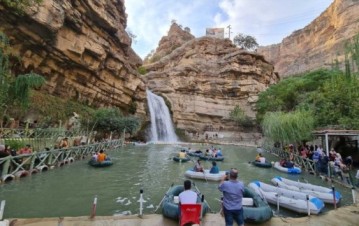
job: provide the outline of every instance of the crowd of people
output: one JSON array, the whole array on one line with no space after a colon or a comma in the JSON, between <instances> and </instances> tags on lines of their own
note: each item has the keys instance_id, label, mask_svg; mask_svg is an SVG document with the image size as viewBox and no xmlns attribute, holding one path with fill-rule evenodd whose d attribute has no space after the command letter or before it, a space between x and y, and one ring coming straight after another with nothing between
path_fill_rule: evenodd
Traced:
<instances>
[{"instance_id":1,"label":"crowd of people","mask_svg":"<svg viewBox=\"0 0 359 226\"><path fill-rule=\"evenodd\" d=\"M295 150L293 145L289 145L286 149L289 153L289 159L283 159L283 166L288 168L288 162L291 167L293 162L295 153L298 154L305 162L308 158L313 161L315 165L315 169L316 173L325 174L323 175L328 175L328 168L333 168L333 177L338 177L341 181L346 183L351 184L350 179L349 173L352 168L353 164L353 160L351 156L347 156L343 159L340 153L336 152L334 148L330 148L329 157L323 149L322 145L307 145L299 146L297 150Z\"/></svg>"}]
</instances>

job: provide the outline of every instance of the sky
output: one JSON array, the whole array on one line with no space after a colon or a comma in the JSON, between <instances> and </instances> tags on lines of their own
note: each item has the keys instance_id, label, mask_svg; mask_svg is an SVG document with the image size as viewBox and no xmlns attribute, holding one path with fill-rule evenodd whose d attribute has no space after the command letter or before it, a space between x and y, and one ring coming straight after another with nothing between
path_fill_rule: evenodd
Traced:
<instances>
[{"instance_id":1,"label":"sky","mask_svg":"<svg viewBox=\"0 0 359 226\"><path fill-rule=\"evenodd\" d=\"M166 35L171 25L171 21L175 20L178 24L191 29L191 33L197 38L205 35L206 28L225 28L225 37L233 39L234 36L240 33L252 36L256 38L258 44L262 46L279 43L286 37L296 30L303 28L321 14L335 0L125 0L126 13L128 14L127 23L127 30L136 35L135 41L132 43L132 47L142 59L152 51L156 49L161 38ZM229 34L229 24L231 28L231 34Z\"/></svg>"}]
</instances>

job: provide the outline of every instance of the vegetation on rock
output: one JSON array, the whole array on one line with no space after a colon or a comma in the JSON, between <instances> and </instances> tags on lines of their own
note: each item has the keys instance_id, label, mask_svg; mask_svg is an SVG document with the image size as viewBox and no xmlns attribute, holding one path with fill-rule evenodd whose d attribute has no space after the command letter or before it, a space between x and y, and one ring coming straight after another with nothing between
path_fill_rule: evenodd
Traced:
<instances>
[{"instance_id":1,"label":"vegetation on rock","mask_svg":"<svg viewBox=\"0 0 359 226\"><path fill-rule=\"evenodd\" d=\"M9 42L6 36L2 33L0 33L0 97L0 117L1 121L3 120L7 110L10 105L18 104L22 106L23 110L29 108L29 100L30 90L35 88L39 88L45 83L45 79L40 75L33 73L31 73L15 76L11 73L10 67L11 47L9 46ZM0 123L1 127L3 123Z\"/></svg>"},{"instance_id":2,"label":"vegetation on rock","mask_svg":"<svg viewBox=\"0 0 359 226\"><path fill-rule=\"evenodd\" d=\"M309 73L287 78L260 94L257 104L258 113L257 120L262 123L262 127L265 135L275 141L289 142L302 141L306 140L313 129L327 127L339 129L359 129L359 78L359 71L354 69L358 68L359 36L357 36L346 46L349 46L347 55L345 71L341 71L336 68L329 70L320 70Z\"/></svg>"},{"instance_id":3,"label":"vegetation on rock","mask_svg":"<svg viewBox=\"0 0 359 226\"><path fill-rule=\"evenodd\" d=\"M230 119L237 123L238 126L246 127L250 127L254 125L253 122L253 121L250 117L246 115L244 111L237 105L230 113Z\"/></svg>"},{"instance_id":4,"label":"vegetation on rock","mask_svg":"<svg viewBox=\"0 0 359 226\"><path fill-rule=\"evenodd\" d=\"M256 40L253 36L247 35L246 35L239 33L234 37L233 42L234 44L244 49L248 50L252 50L258 47L259 46Z\"/></svg>"}]
</instances>

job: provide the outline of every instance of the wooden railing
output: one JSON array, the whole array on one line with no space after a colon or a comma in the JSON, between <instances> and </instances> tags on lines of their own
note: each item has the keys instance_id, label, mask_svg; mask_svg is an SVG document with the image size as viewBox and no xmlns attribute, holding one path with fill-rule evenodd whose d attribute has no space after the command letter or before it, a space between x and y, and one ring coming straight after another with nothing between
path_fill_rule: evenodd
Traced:
<instances>
[{"instance_id":1,"label":"wooden railing","mask_svg":"<svg viewBox=\"0 0 359 226\"><path fill-rule=\"evenodd\" d=\"M90 155L97 150L98 151L102 149L112 149L123 145L123 139L114 140L98 143L86 145L79 146L75 146L65 149L57 149L45 150L37 152L30 154L26 154L14 156L8 156L0 159L0 167L1 172L0 176L0 181L3 182L31 174L35 173L55 167L58 167L68 163L79 159L83 159Z\"/></svg>"}]
</instances>

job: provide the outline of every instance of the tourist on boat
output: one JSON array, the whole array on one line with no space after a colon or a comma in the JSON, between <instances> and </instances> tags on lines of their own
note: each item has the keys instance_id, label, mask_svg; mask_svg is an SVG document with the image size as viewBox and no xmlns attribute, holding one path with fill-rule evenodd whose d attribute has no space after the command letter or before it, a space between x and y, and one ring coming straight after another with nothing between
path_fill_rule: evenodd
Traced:
<instances>
[{"instance_id":1,"label":"tourist on boat","mask_svg":"<svg viewBox=\"0 0 359 226\"><path fill-rule=\"evenodd\" d=\"M98 151L97 150L93 153L92 158L93 161L97 161L98 157Z\"/></svg>"},{"instance_id":2,"label":"tourist on boat","mask_svg":"<svg viewBox=\"0 0 359 226\"><path fill-rule=\"evenodd\" d=\"M218 148L217 153L217 157L222 157L223 155L221 149L222 148Z\"/></svg>"},{"instance_id":3,"label":"tourist on boat","mask_svg":"<svg viewBox=\"0 0 359 226\"><path fill-rule=\"evenodd\" d=\"M194 167L194 171L197 172L204 172L203 168L201 164L200 159L198 159L197 162Z\"/></svg>"},{"instance_id":4,"label":"tourist on boat","mask_svg":"<svg viewBox=\"0 0 359 226\"><path fill-rule=\"evenodd\" d=\"M99 155L98 153L97 161L101 163L101 162L105 161L107 156L105 155L107 154L105 154L103 149L101 149Z\"/></svg>"},{"instance_id":5,"label":"tourist on boat","mask_svg":"<svg viewBox=\"0 0 359 226\"><path fill-rule=\"evenodd\" d=\"M184 149L180 151L178 155L178 157L182 159L186 158L186 153Z\"/></svg>"},{"instance_id":6,"label":"tourist on boat","mask_svg":"<svg viewBox=\"0 0 359 226\"><path fill-rule=\"evenodd\" d=\"M265 163L266 160L265 157L264 158L260 152L259 154L260 158L259 156L259 162L261 163Z\"/></svg>"},{"instance_id":7,"label":"tourist on boat","mask_svg":"<svg viewBox=\"0 0 359 226\"><path fill-rule=\"evenodd\" d=\"M212 153L212 157L216 158L217 156L217 149L215 148Z\"/></svg>"},{"instance_id":8,"label":"tourist on boat","mask_svg":"<svg viewBox=\"0 0 359 226\"><path fill-rule=\"evenodd\" d=\"M255 158L255 161L259 162L260 160L259 161L260 157L260 153L258 153Z\"/></svg>"},{"instance_id":9,"label":"tourist on boat","mask_svg":"<svg viewBox=\"0 0 359 226\"><path fill-rule=\"evenodd\" d=\"M197 193L191 190L191 181L189 180L185 180L184 183L184 191L179 194L179 198L180 204L196 204L197 202Z\"/></svg>"},{"instance_id":10,"label":"tourist on boat","mask_svg":"<svg viewBox=\"0 0 359 226\"><path fill-rule=\"evenodd\" d=\"M237 180L238 174L238 169L231 169L229 173L229 179L230 180L226 181L227 175L223 176L219 185L218 188L223 194L223 211L226 225L233 225L233 220L240 226L244 226L244 221L242 201L243 197L244 190L244 186L243 182Z\"/></svg>"},{"instance_id":11,"label":"tourist on boat","mask_svg":"<svg viewBox=\"0 0 359 226\"><path fill-rule=\"evenodd\" d=\"M219 173L219 169L216 162L214 160L212 163L212 166L209 172L211 174L218 174Z\"/></svg>"}]
</instances>

